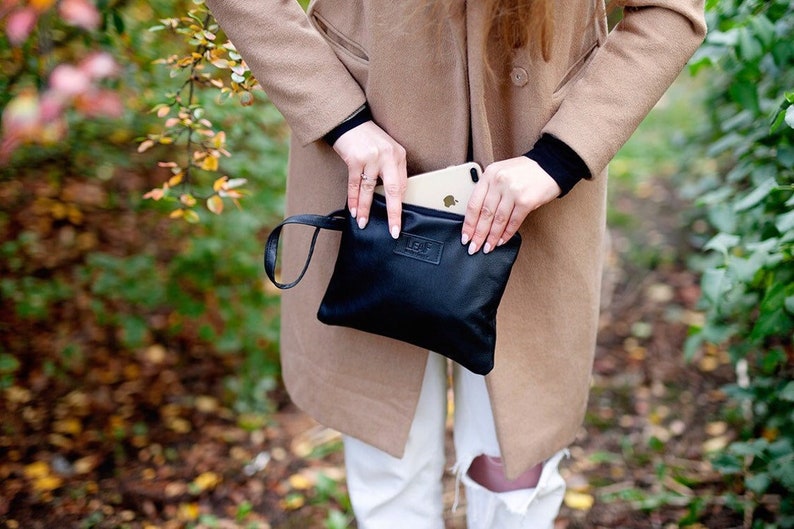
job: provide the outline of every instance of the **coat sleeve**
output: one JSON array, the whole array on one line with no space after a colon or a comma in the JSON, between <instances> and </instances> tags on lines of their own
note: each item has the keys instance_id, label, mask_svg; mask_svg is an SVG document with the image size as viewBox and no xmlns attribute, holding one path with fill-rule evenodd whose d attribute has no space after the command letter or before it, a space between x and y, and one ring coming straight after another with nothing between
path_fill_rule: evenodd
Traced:
<instances>
[{"instance_id":1,"label":"coat sleeve","mask_svg":"<svg viewBox=\"0 0 794 529\"><path fill-rule=\"evenodd\" d=\"M621 147L679 74L705 37L706 31L703 0L627 0L624 12L624 18L611 32L584 74L568 93L555 114L545 126L543 132L553 135L571 147L585 162L594 176L600 174Z\"/></svg>"},{"instance_id":2,"label":"coat sleeve","mask_svg":"<svg viewBox=\"0 0 794 529\"><path fill-rule=\"evenodd\" d=\"M213 14L271 100L284 116L298 140L305 145L320 138L349 116L366 101L363 91L319 33L312 27L306 15L296 0L206 0Z\"/></svg>"}]
</instances>

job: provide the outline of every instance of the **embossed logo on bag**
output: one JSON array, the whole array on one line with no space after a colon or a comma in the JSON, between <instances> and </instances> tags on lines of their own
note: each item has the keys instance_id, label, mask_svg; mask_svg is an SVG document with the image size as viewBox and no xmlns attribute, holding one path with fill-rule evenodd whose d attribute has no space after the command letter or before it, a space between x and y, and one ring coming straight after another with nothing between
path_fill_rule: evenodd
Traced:
<instances>
[{"instance_id":1,"label":"embossed logo on bag","mask_svg":"<svg viewBox=\"0 0 794 529\"><path fill-rule=\"evenodd\" d=\"M423 237L417 236L403 232L397 241L394 249L394 253L411 258L438 265L441 259L444 243Z\"/></svg>"}]
</instances>

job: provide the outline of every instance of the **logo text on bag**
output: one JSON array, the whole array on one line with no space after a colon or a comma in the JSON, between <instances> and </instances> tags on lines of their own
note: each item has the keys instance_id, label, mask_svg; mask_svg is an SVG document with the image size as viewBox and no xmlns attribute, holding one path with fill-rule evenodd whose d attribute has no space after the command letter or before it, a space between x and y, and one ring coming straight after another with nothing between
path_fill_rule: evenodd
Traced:
<instances>
[{"instance_id":1,"label":"logo text on bag","mask_svg":"<svg viewBox=\"0 0 794 529\"><path fill-rule=\"evenodd\" d=\"M394 249L394 253L422 261L434 264L439 265L444 244L443 242L437 241L403 232L397 241Z\"/></svg>"}]
</instances>

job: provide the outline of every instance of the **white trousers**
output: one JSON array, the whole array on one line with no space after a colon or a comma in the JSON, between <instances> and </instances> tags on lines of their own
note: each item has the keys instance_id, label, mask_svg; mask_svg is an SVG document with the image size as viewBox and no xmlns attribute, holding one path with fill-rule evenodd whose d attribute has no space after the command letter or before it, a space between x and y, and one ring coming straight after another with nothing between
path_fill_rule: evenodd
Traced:
<instances>
[{"instance_id":1,"label":"white trousers","mask_svg":"<svg viewBox=\"0 0 794 529\"><path fill-rule=\"evenodd\" d=\"M447 410L447 360L442 356L430 352L416 414L412 424L403 458L395 458L372 446L350 437L345 437L344 442L348 489L359 529L444 529L442 491L442 481L445 463L444 445ZM455 364L453 374L455 402L454 425L454 441L457 461L454 468L458 483L464 483L467 503L467 528L472 529L552 529L565 493L565 483L558 471L559 461L567 455L567 450L560 451L544 463L538 486L533 488L498 493L490 491L470 478L467 473L472 461L479 455L500 456L485 379Z\"/></svg>"}]
</instances>

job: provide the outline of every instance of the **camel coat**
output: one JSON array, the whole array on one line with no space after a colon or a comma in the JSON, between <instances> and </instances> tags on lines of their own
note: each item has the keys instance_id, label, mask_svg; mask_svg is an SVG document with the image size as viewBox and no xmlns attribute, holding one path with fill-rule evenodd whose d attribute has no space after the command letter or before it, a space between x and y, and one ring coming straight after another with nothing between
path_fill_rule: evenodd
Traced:
<instances>
[{"instance_id":1,"label":"camel coat","mask_svg":"<svg viewBox=\"0 0 794 529\"><path fill-rule=\"evenodd\" d=\"M321 138L367 100L377 123L406 148L409 175L466 161L470 135L474 160L483 165L526 153L544 131L564 141L578 153L595 177L579 183L572 192L530 214L521 228L523 244L498 313L495 367L487 379L498 436L508 476L513 477L570 443L579 429L586 407L596 337L606 206L606 165L677 76L706 34L702 0L628 0L623 21L609 34L600 0L555 0L556 23L551 58L547 63L526 49L513 50L508 64L496 65L489 75L481 46L487 22L482 2L461 0L461 14L444 20L430 19L429 0L315 0L305 13L294 0L206 0L215 15L293 131L285 214L331 212L345 203L347 168ZM399 457L403 451L420 390L427 352L393 340L319 323L315 315L333 266L339 235L326 232L321 236L309 271L299 286L283 294L281 351L284 380L294 402L321 422ZM305 259L310 230L291 229L286 235L283 278L293 280Z\"/></svg>"}]
</instances>

